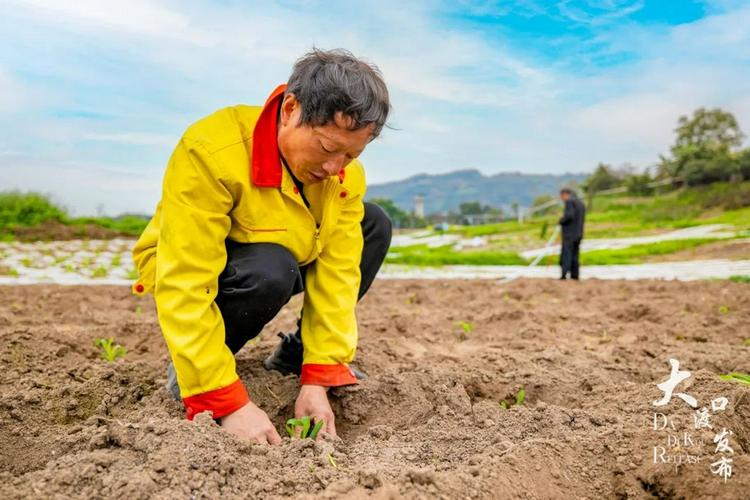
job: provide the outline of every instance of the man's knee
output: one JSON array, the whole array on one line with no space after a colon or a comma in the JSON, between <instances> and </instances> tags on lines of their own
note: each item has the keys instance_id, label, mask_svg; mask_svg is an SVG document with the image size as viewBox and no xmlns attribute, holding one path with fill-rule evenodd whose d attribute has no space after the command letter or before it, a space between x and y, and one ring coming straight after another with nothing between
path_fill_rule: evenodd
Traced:
<instances>
[{"instance_id":1,"label":"man's knee","mask_svg":"<svg viewBox=\"0 0 750 500\"><path fill-rule=\"evenodd\" d=\"M296 261L291 253L283 246L267 243L239 244L234 243L227 246L227 264L219 279L220 294L227 298L248 298L255 297L267 303L286 302L293 293L300 279L300 273Z\"/></svg>"},{"instance_id":2,"label":"man's knee","mask_svg":"<svg viewBox=\"0 0 750 500\"><path fill-rule=\"evenodd\" d=\"M365 213L362 224L364 237L365 241L370 244L375 244L383 247L386 252L390 245L392 234L392 225L391 221L383 209L374 203L364 202Z\"/></svg>"}]
</instances>

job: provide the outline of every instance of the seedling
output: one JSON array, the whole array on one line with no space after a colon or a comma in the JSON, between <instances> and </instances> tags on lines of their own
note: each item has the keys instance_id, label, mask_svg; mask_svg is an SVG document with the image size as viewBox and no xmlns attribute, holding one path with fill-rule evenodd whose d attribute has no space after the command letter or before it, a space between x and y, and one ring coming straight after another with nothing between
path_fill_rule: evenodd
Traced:
<instances>
[{"instance_id":1,"label":"seedling","mask_svg":"<svg viewBox=\"0 0 750 500\"><path fill-rule=\"evenodd\" d=\"M5 267L0 265L0 275L12 276L15 277L19 276L19 274L17 270L12 268Z\"/></svg>"},{"instance_id":2,"label":"seedling","mask_svg":"<svg viewBox=\"0 0 750 500\"><path fill-rule=\"evenodd\" d=\"M328 460L332 467L333 467L336 469L338 469L338 465L335 460L331 453L328 453L327 456Z\"/></svg>"},{"instance_id":3,"label":"seedling","mask_svg":"<svg viewBox=\"0 0 750 500\"><path fill-rule=\"evenodd\" d=\"M99 266L99 267L95 269L92 273L92 278L102 278L107 276L108 274L108 270L103 266Z\"/></svg>"},{"instance_id":4,"label":"seedling","mask_svg":"<svg viewBox=\"0 0 750 500\"><path fill-rule=\"evenodd\" d=\"M121 263L121 256L118 254L112 258L110 265L114 268L119 267Z\"/></svg>"},{"instance_id":5,"label":"seedling","mask_svg":"<svg viewBox=\"0 0 750 500\"><path fill-rule=\"evenodd\" d=\"M733 372L725 375L720 375L720 379L728 381L736 381L750 386L750 375L743 373L737 372Z\"/></svg>"},{"instance_id":6,"label":"seedling","mask_svg":"<svg viewBox=\"0 0 750 500\"><path fill-rule=\"evenodd\" d=\"M723 305L719 307L719 313L724 314L728 314L730 311L729 307L725 305Z\"/></svg>"},{"instance_id":7,"label":"seedling","mask_svg":"<svg viewBox=\"0 0 750 500\"><path fill-rule=\"evenodd\" d=\"M746 339L743 342L744 345L750 346L750 338Z\"/></svg>"},{"instance_id":8,"label":"seedling","mask_svg":"<svg viewBox=\"0 0 750 500\"><path fill-rule=\"evenodd\" d=\"M462 331L460 334L461 341L466 339L468 334L472 332L474 330L474 326L471 322L460 321L455 324L460 327Z\"/></svg>"},{"instance_id":9,"label":"seedling","mask_svg":"<svg viewBox=\"0 0 750 500\"><path fill-rule=\"evenodd\" d=\"M513 403L513 406L519 406L523 404L525 400L526 395L525 391L522 387L518 392L515 397L515 403ZM502 409L508 409L509 407L508 403L503 399L499 404Z\"/></svg>"},{"instance_id":10,"label":"seedling","mask_svg":"<svg viewBox=\"0 0 750 500\"><path fill-rule=\"evenodd\" d=\"M297 419L289 419L286 424L286 430L290 437L295 437L297 434L297 429L300 429L299 436L301 439L310 438L314 440L323 426L325 422L322 420L317 421L311 430L312 419L308 416L304 416Z\"/></svg>"},{"instance_id":11,"label":"seedling","mask_svg":"<svg viewBox=\"0 0 750 500\"><path fill-rule=\"evenodd\" d=\"M108 362L112 362L121 357L126 356L126 349L122 345L113 343L113 338L111 337L107 339L102 338L95 340L94 345L101 349L101 358Z\"/></svg>"},{"instance_id":12,"label":"seedling","mask_svg":"<svg viewBox=\"0 0 750 500\"><path fill-rule=\"evenodd\" d=\"M136 305L135 310L135 314L139 315L142 314L142 306L140 305Z\"/></svg>"}]
</instances>

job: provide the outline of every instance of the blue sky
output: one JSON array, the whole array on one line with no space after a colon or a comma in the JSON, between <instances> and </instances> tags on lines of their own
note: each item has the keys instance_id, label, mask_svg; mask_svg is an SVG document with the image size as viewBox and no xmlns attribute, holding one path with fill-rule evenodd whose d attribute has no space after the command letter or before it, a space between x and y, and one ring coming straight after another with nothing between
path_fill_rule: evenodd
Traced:
<instances>
[{"instance_id":1,"label":"blue sky","mask_svg":"<svg viewBox=\"0 0 750 500\"><path fill-rule=\"evenodd\" d=\"M381 67L392 94L394 128L370 145L362 158L371 184L422 173L437 173L475 167L488 174L507 171L550 173L591 171L598 162L646 168L668 151L678 117L700 106L721 107L734 113L747 133L750 125L750 1L639 1L629 0L352 2L288 0L278 2L117 0L99 1L5 0L0 8L0 188L47 191L77 214L152 212L160 194L162 174L172 148L187 125L218 108L239 103L261 104L276 84L286 81L293 61L314 45L323 48L345 47Z\"/></svg>"}]
</instances>

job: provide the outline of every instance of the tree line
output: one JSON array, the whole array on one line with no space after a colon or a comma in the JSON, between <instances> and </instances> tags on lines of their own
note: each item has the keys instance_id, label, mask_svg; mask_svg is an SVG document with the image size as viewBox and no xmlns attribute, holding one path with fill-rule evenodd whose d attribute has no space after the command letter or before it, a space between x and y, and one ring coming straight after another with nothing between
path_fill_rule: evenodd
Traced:
<instances>
[{"instance_id":1,"label":"tree line","mask_svg":"<svg viewBox=\"0 0 750 500\"><path fill-rule=\"evenodd\" d=\"M675 185L699 186L719 182L737 182L750 179L750 148L741 149L745 137L733 114L718 108L713 109L699 108L693 112L692 116L681 116L675 129L676 138L668 156L660 156L658 164L639 173L627 165L617 169L601 162L583 186L588 195L621 187L630 194L643 196L652 194L659 180L672 180Z\"/></svg>"}]
</instances>

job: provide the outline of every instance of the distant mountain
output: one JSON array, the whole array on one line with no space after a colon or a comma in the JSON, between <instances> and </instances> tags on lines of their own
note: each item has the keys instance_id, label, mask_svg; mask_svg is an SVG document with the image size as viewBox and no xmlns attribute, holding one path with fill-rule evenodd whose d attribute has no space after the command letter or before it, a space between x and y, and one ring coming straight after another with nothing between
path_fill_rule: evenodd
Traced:
<instances>
[{"instance_id":1,"label":"distant mountain","mask_svg":"<svg viewBox=\"0 0 750 500\"><path fill-rule=\"evenodd\" d=\"M582 183L590 174L535 175L518 173L503 173L486 176L474 168L436 175L420 174L403 180L368 186L367 199L378 198L391 199L399 208L411 212L414 207L414 197L421 194L425 199L425 214L431 214L458 210L459 205L464 202L478 201L484 204L508 210L513 203L517 203L521 206L530 206L536 196L545 194L556 195L561 187L573 183Z\"/></svg>"}]
</instances>

